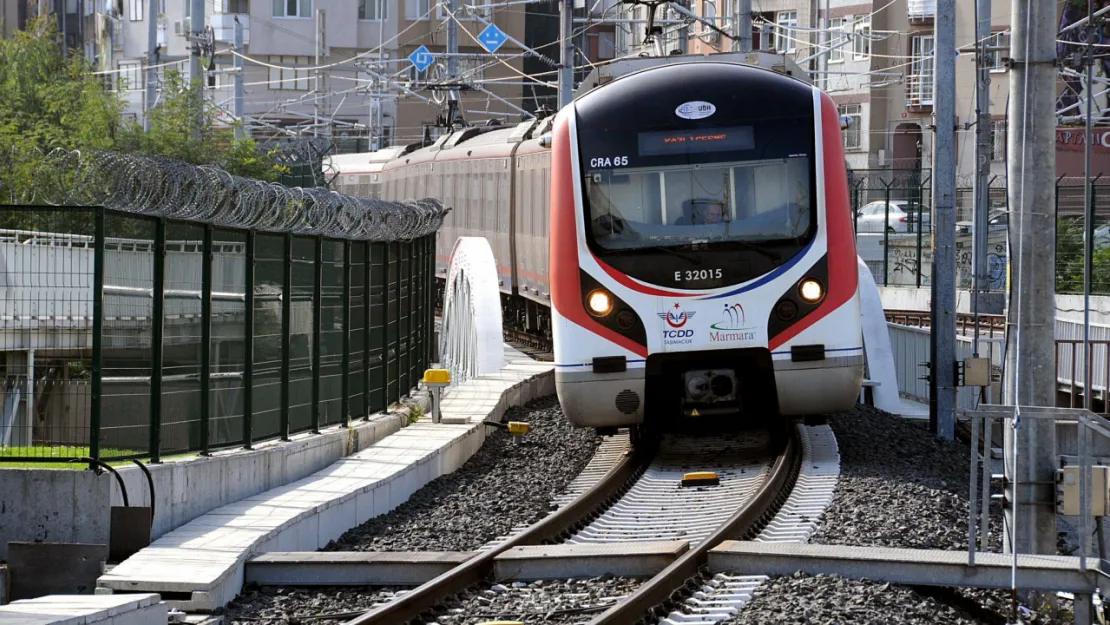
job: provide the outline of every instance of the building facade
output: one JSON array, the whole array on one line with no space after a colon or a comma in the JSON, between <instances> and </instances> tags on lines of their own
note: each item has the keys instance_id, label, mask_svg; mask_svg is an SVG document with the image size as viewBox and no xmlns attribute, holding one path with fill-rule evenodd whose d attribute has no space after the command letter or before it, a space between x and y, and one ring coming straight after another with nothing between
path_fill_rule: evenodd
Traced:
<instances>
[{"instance_id":1,"label":"building facade","mask_svg":"<svg viewBox=\"0 0 1110 625\"><path fill-rule=\"evenodd\" d=\"M254 136L276 138L311 135L355 139L350 148L365 149L419 140L442 114L446 93L427 89L431 81L444 81L448 75L447 40L447 13L440 4L424 0L205 0L205 20L215 38L215 60L204 71L208 98L220 109L222 122L235 123L234 48L236 21L243 27L243 120ZM459 10L458 27L457 83L461 86L459 110L470 123L519 119L523 82L520 48L510 40L492 57L476 43L478 34L491 21L516 41L523 38L524 12L510 7L480 6L472 11ZM107 40L100 42L99 54L111 58L107 65L117 72L117 85L126 92L130 115L139 120L147 105L145 89L150 0L115 0ZM187 0L159 0L156 64L188 74L190 62L191 3ZM418 73L408 56L423 45L436 57L433 66Z\"/></svg>"}]
</instances>

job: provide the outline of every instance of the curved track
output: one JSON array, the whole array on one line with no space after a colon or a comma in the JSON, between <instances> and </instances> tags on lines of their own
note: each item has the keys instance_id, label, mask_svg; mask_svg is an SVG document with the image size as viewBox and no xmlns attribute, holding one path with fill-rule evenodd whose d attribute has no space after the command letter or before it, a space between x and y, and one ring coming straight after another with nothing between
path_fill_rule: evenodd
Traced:
<instances>
[{"instance_id":1,"label":"curved track","mask_svg":"<svg viewBox=\"0 0 1110 625\"><path fill-rule=\"evenodd\" d=\"M671 565L591 622L595 624L635 623L657 609L692 578L707 561L709 549L727 539L749 538L760 530L788 496L799 469L801 457L797 427L788 426L774 432L754 432L715 437L669 437L630 449L619 462L580 494L541 521L508 538L486 546L473 558L427 583L351 621L346 625L397 624L412 621L446 598L490 579L495 557L512 547L550 542L603 543L685 539L692 547ZM720 478L720 486L683 488L679 485L684 472L713 469Z\"/></svg>"}]
</instances>

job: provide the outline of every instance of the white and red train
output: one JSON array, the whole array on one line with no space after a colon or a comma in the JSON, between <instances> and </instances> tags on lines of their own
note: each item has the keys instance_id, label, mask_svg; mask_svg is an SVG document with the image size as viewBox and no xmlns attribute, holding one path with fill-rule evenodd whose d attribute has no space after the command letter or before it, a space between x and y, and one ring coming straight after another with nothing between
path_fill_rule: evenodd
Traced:
<instances>
[{"instance_id":1,"label":"white and red train","mask_svg":"<svg viewBox=\"0 0 1110 625\"><path fill-rule=\"evenodd\" d=\"M864 364L857 263L838 113L830 97L806 83L773 71L731 62L673 63L633 73L587 92L554 116L509 127L465 128L438 139L435 144L336 157L337 191L386 199L436 197L451 209L437 240L437 274L443 277L451 248L458 236L484 236L491 244L497 261L506 324L553 339L558 394L566 415L574 425L605 430L684 415L740 418L827 413L851 408L860 394Z\"/></svg>"}]
</instances>

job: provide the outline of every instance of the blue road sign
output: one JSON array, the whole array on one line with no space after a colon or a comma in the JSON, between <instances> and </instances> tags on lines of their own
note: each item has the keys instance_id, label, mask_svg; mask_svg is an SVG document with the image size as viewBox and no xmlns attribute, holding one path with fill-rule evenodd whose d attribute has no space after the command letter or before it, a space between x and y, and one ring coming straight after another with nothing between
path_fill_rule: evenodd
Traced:
<instances>
[{"instance_id":1,"label":"blue road sign","mask_svg":"<svg viewBox=\"0 0 1110 625\"><path fill-rule=\"evenodd\" d=\"M506 42L507 38L504 32L495 25L491 23L479 34L478 39L481 44L491 53L495 52Z\"/></svg>"},{"instance_id":2,"label":"blue road sign","mask_svg":"<svg viewBox=\"0 0 1110 625\"><path fill-rule=\"evenodd\" d=\"M422 45L408 57L417 70L423 72L435 62L434 57L426 47Z\"/></svg>"}]
</instances>

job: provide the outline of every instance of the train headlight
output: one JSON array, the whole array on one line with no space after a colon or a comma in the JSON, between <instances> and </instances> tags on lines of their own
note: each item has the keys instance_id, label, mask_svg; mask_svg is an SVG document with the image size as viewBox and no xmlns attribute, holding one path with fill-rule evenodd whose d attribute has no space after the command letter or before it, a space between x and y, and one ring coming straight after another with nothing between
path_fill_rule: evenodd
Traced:
<instances>
[{"instance_id":1,"label":"train headlight","mask_svg":"<svg viewBox=\"0 0 1110 625\"><path fill-rule=\"evenodd\" d=\"M610 313L613 307L613 301L611 296L603 290L594 290L587 296L587 304L590 312L596 316L604 316Z\"/></svg>"},{"instance_id":2,"label":"train headlight","mask_svg":"<svg viewBox=\"0 0 1110 625\"><path fill-rule=\"evenodd\" d=\"M824 290L820 282L814 279L806 279L801 284L799 288L799 292L802 299L809 303L815 303L821 300L824 294Z\"/></svg>"}]
</instances>

